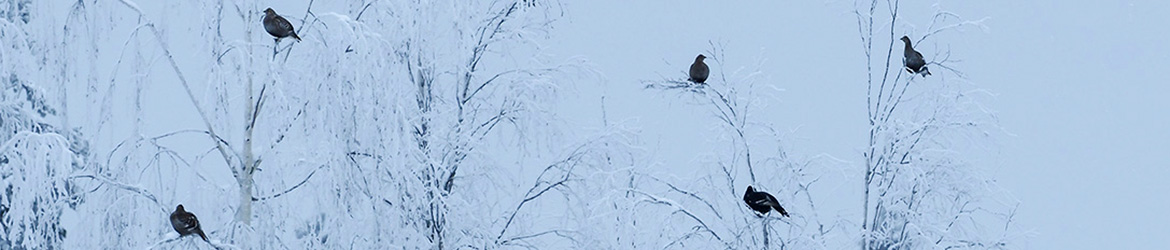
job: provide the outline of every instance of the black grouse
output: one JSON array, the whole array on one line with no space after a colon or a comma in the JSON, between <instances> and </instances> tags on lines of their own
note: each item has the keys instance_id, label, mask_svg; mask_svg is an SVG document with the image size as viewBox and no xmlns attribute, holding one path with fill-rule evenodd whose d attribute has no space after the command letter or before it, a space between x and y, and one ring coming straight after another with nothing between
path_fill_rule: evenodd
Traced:
<instances>
[{"instance_id":1,"label":"black grouse","mask_svg":"<svg viewBox=\"0 0 1170 250\"><path fill-rule=\"evenodd\" d=\"M207 241L208 239L200 227L197 217L192 213L185 211L183 206L180 204L170 216L170 220L173 227L180 235L180 237L194 234L198 234L203 240Z\"/></svg>"},{"instance_id":2,"label":"black grouse","mask_svg":"<svg viewBox=\"0 0 1170 250\"><path fill-rule=\"evenodd\" d=\"M706 57L700 53L696 58L694 62L690 67L689 74L690 79L689 80L698 83L704 83L709 75L709 69L707 65L703 61Z\"/></svg>"},{"instance_id":3,"label":"black grouse","mask_svg":"<svg viewBox=\"0 0 1170 250\"><path fill-rule=\"evenodd\" d=\"M767 214L770 210L774 209L782 215L789 218L789 214L780 205L775 197L765 192L756 192L752 186L748 186L743 198L745 203L752 209L762 214Z\"/></svg>"},{"instance_id":4,"label":"black grouse","mask_svg":"<svg viewBox=\"0 0 1170 250\"><path fill-rule=\"evenodd\" d=\"M291 23L281 16L275 13L274 9L268 8L265 11L265 16L263 20L263 24L267 32L274 37L278 42L281 38L292 37L298 41L302 40L296 33Z\"/></svg>"},{"instance_id":5,"label":"black grouse","mask_svg":"<svg viewBox=\"0 0 1170 250\"><path fill-rule=\"evenodd\" d=\"M926 63L921 54L913 49L910 39L906 36L904 36L900 39L905 43L904 54L904 59L903 61L907 71L910 73L919 73L925 76L931 74L926 66L925 67Z\"/></svg>"}]
</instances>

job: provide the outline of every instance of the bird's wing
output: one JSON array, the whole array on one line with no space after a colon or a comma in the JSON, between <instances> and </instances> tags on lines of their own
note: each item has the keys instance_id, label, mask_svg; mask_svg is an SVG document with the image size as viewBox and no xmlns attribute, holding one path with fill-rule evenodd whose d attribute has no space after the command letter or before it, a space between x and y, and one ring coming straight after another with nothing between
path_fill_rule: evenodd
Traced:
<instances>
[{"instance_id":1,"label":"bird's wing","mask_svg":"<svg viewBox=\"0 0 1170 250\"><path fill-rule=\"evenodd\" d=\"M278 23L281 29L286 30L292 32L293 28L290 22L286 19L280 16L277 16Z\"/></svg>"},{"instance_id":2,"label":"bird's wing","mask_svg":"<svg viewBox=\"0 0 1170 250\"><path fill-rule=\"evenodd\" d=\"M183 227L189 230L191 229L195 229L199 228L199 223L196 216L192 213L188 213L184 215L179 217L179 222L183 223Z\"/></svg>"},{"instance_id":3,"label":"bird's wing","mask_svg":"<svg viewBox=\"0 0 1170 250\"><path fill-rule=\"evenodd\" d=\"M755 197L747 199L747 202L754 204L762 204L767 201L761 197Z\"/></svg>"},{"instance_id":4,"label":"bird's wing","mask_svg":"<svg viewBox=\"0 0 1170 250\"><path fill-rule=\"evenodd\" d=\"M778 205L774 198L768 199L770 198L766 196L762 196L760 197L754 197L756 198L750 200L749 203L758 205L773 206L778 206Z\"/></svg>"},{"instance_id":5,"label":"bird's wing","mask_svg":"<svg viewBox=\"0 0 1170 250\"><path fill-rule=\"evenodd\" d=\"M778 207L778 201L775 197L770 194L765 193L766 198L770 204L777 204Z\"/></svg>"}]
</instances>

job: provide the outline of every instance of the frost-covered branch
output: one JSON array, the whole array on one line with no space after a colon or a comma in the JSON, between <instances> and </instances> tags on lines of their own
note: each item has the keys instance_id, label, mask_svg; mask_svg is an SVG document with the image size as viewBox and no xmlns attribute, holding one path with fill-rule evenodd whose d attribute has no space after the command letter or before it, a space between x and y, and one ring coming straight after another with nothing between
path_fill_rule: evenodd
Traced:
<instances>
[{"instance_id":1,"label":"frost-covered branch","mask_svg":"<svg viewBox=\"0 0 1170 250\"><path fill-rule=\"evenodd\" d=\"M707 222L685 207L670 199L661 197L636 189L627 189L623 191L635 193L644 197L640 202L661 205L668 207L672 210L669 214L677 214L681 213L698 224L694 229L707 233L723 244L727 246L727 248L732 248L720 235L709 227ZM674 244L673 242L667 246Z\"/></svg>"},{"instance_id":2,"label":"frost-covered branch","mask_svg":"<svg viewBox=\"0 0 1170 250\"><path fill-rule=\"evenodd\" d=\"M304 178L300 182L281 192L276 193L272 195L263 197L253 197L252 200L255 201L262 201L274 198L276 198L293 191L305 184L317 171L325 167L327 165L321 165L312 171Z\"/></svg>"},{"instance_id":3,"label":"frost-covered branch","mask_svg":"<svg viewBox=\"0 0 1170 250\"><path fill-rule=\"evenodd\" d=\"M104 184L116 187L117 188L129 191L133 193L138 194L158 205L158 208L165 212L169 212L167 206L162 205L158 200L154 194L144 188L128 184L115 181L105 177L89 174L82 174L80 175L74 175L69 177L69 179L87 178L99 181Z\"/></svg>"},{"instance_id":4,"label":"frost-covered branch","mask_svg":"<svg viewBox=\"0 0 1170 250\"><path fill-rule=\"evenodd\" d=\"M705 83L696 83L685 80L671 79L665 76L662 80L652 81L642 81L646 89L675 90L697 94L701 102L708 103L719 120L730 129L738 143L750 177L753 183L757 180L753 150L748 139L747 131L748 127L748 111L756 101L755 97L750 94L755 84L755 78L762 74L760 70L750 71L742 76L737 69L732 75L733 79L729 80L725 72L727 68L723 66L726 59L722 46L711 42L712 49L708 53L714 65L712 72L719 72L718 82L710 79ZM742 87L749 91L747 96L741 96L738 92ZM757 63L756 68L761 67Z\"/></svg>"},{"instance_id":5,"label":"frost-covered branch","mask_svg":"<svg viewBox=\"0 0 1170 250\"><path fill-rule=\"evenodd\" d=\"M257 97L255 102L253 111L250 116L249 123L245 128L245 130L251 130L254 126L260 115L260 111L262 110L262 106L265 100L265 93L267 85L263 84L261 90Z\"/></svg>"},{"instance_id":6,"label":"frost-covered branch","mask_svg":"<svg viewBox=\"0 0 1170 250\"><path fill-rule=\"evenodd\" d=\"M643 175L644 177L648 177L656 181L668 186L671 190L688 196L696 200L701 202L707 206L711 211L711 212L715 214L717 218L722 219L724 218L715 207L709 202L705 199L699 196L696 192L684 190L680 188L669 182L660 179L651 175Z\"/></svg>"},{"instance_id":7,"label":"frost-covered branch","mask_svg":"<svg viewBox=\"0 0 1170 250\"><path fill-rule=\"evenodd\" d=\"M976 20L965 20L959 15L955 13L947 11L939 11L932 17L930 25L928 27L928 32L917 40L916 43L920 43L930 37L939 33L949 31L956 30L968 26L974 26L984 31L988 31L989 27L984 24L985 21L990 19L990 17L986 17ZM949 18L958 19L963 21L935 28L934 27L938 24L946 21Z\"/></svg>"},{"instance_id":8,"label":"frost-covered branch","mask_svg":"<svg viewBox=\"0 0 1170 250\"><path fill-rule=\"evenodd\" d=\"M233 167L232 155L228 153L230 151L225 144L222 144L203 107L195 96L186 78L174 58L166 42L167 40L156 26L132 0L120 0L120 2L136 12L144 24L150 28L154 35L156 40L184 89L188 95L189 99L194 105L217 148L226 162L228 167L234 175L239 176L239 171ZM245 165L241 162L241 166Z\"/></svg>"},{"instance_id":9,"label":"frost-covered branch","mask_svg":"<svg viewBox=\"0 0 1170 250\"><path fill-rule=\"evenodd\" d=\"M310 101L305 101L293 116L288 123L276 130L276 137L269 145L267 150L271 151L273 150L284 141L287 136L289 131L295 123L293 122L300 120L304 115Z\"/></svg>"},{"instance_id":10,"label":"frost-covered branch","mask_svg":"<svg viewBox=\"0 0 1170 250\"><path fill-rule=\"evenodd\" d=\"M499 242L500 245L510 245L515 244L515 242L521 241L527 239L534 238L546 235L552 234L576 243L580 243L570 234L574 234L578 232L567 230L549 230L541 232L527 235L523 235L510 238ZM540 249L537 247L533 247L533 249Z\"/></svg>"},{"instance_id":11,"label":"frost-covered branch","mask_svg":"<svg viewBox=\"0 0 1170 250\"><path fill-rule=\"evenodd\" d=\"M586 143L575 148L566 158L549 165L538 176L535 183L529 189L525 194L522 199L511 212L496 238L498 245L511 240L501 240L513 222L520 210L528 203L540 197L547 192L555 188L562 187L568 182L572 181L573 171L576 165L580 163L581 158L585 156L593 145ZM555 170L563 171L560 174L551 180L545 180L545 174L550 174Z\"/></svg>"},{"instance_id":12,"label":"frost-covered branch","mask_svg":"<svg viewBox=\"0 0 1170 250\"><path fill-rule=\"evenodd\" d=\"M165 248L169 243L176 242L180 241L183 237L176 233L172 232L165 234L164 238L145 248L148 249L152 249ZM222 250L223 249L241 249L241 248L232 244L222 243L217 240L213 240L209 238L209 241L205 241L199 240L199 242L194 242L194 244L201 244L206 243L212 246L213 248Z\"/></svg>"},{"instance_id":13,"label":"frost-covered branch","mask_svg":"<svg viewBox=\"0 0 1170 250\"><path fill-rule=\"evenodd\" d=\"M470 93L464 96L460 101L465 103L470 101L471 98L473 98L486 87L501 77L514 74L523 74L531 77L535 77L553 73L562 72L568 65L562 65L552 68L545 68L529 70L527 69L520 69L510 70L498 73L481 83Z\"/></svg>"}]
</instances>

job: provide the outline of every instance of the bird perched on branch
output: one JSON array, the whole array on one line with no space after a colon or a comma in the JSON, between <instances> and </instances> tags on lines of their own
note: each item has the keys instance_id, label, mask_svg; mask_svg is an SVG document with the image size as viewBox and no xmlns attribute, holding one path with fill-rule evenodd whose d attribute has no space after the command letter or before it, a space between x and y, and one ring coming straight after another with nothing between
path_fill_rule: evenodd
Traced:
<instances>
[{"instance_id":1,"label":"bird perched on branch","mask_svg":"<svg viewBox=\"0 0 1170 250\"><path fill-rule=\"evenodd\" d=\"M907 71L913 74L918 73L924 76L931 74L926 66L925 67L926 63L921 54L913 49L910 39L906 36L904 36L900 39L905 43L904 54L904 59L903 61Z\"/></svg>"},{"instance_id":2,"label":"bird perched on branch","mask_svg":"<svg viewBox=\"0 0 1170 250\"><path fill-rule=\"evenodd\" d=\"M694 62L690 67L689 73L690 81L697 83L704 83L708 77L709 73L709 69L707 65L703 61L706 57L700 53L696 58Z\"/></svg>"},{"instance_id":3,"label":"bird perched on branch","mask_svg":"<svg viewBox=\"0 0 1170 250\"><path fill-rule=\"evenodd\" d=\"M302 40L296 33L290 22L281 16L275 13L274 9L268 8L265 11L265 16L263 20L263 24L267 32L274 37L278 42L281 38L292 37L298 41Z\"/></svg>"},{"instance_id":4,"label":"bird perched on branch","mask_svg":"<svg viewBox=\"0 0 1170 250\"><path fill-rule=\"evenodd\" d=\"M789 215L784 208L782 208L775 197L765 192L756 192L752 186L748 186L743 198L745 203L752 209L762 214L766 215L770 210L774 209L784 217L789 217Z\"/></svg>"},{"instance_id":5,"label":"bird perched on branch","mask_svg":"<svg viewBox=\"0 0 1170 250\"><path fill-rule=\"evenodd\" d=\"M198 220L194 214L189 212L185 211L183 205L180 204L170 216L170 220L173 227L180 235L180 237L195 234L199 235L203 240L208 241L207 237L201 229Z\"/></svg>"}]
</instances>

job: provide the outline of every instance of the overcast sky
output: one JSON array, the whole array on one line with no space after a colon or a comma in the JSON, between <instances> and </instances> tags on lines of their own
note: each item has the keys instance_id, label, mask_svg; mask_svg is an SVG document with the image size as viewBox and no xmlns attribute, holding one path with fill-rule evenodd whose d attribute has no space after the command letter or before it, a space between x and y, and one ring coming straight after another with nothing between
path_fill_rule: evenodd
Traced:
<instances>
[{"instance_id":1,"label":"overcast sky","mask_svg":"<svg viewBox=\"0 0 1170 250\"><path fill-rule=\"evenodd\" d=\"M1170 36L1165 25L1170 24L1170 1L998 1L901 1L903 19L895 30L919 38L936 8L953 12L971 20L986 18L987 31L971 28L917 45L925 53L949 49L962 62L954 65L967 74L966 88L985 90L993 94L980 100L995 113L1003 129L990 144L993 152L980 154L979 168L1021 202L1017 222L1029 232L1024 249L1169 249L1170 242L1163 237L1170 234L1170 181L1170 98L1160 97L1170 92ZM697 54L710 51L709 40L725 44L727 62L747 66L765 57L766 82L782 89L768 107L755 110L756 119L789 131L793 153L806 157L826 153L848 161L853 170L862 171L861 150L865 144L865 68L851 1L757 1L729 3L718 1L567 1L564 22L558 23L545 49L558 56L587 56L606 79L579 90L581 94L568 102L598 103L605 94L609 120L635 120L652 150L674 169L700 166L694 156L707 139L699 135L710 132L699 119L711 119L709 114L675 96L642 89L640 81L680 75ZM826 197L827 209L856 219L855 194L838 198ZM959 80L939 70L926 84L958 84ZM600 110L580 110L579 123L599 122ZM849 190L860 183L840 183L823 188L829 190Z\"/></svg>"}]
</instances>

